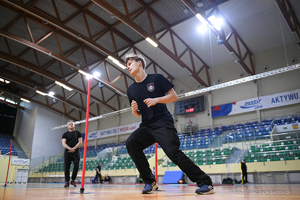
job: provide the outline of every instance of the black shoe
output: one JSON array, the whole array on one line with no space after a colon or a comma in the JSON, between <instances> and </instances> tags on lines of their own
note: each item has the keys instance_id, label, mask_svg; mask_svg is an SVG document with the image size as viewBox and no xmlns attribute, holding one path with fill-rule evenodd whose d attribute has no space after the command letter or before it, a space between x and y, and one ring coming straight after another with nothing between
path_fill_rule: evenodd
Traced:
<instances>
[{"instance_id":1,"label":"black shoe","mask_svg":"<svg viewBox=\"0 0 300 200\"><path fill-rule=\"evenodd\" d=\"M151 183L153 184L145 184L145 186L142 191L142 194L148 194L152 193L153 190L158 190L158 186L157 186L156 182Z\"/></svg>"},{"instance_id":2,"label":"black shoe","mask_svg":"<svg viewBox=\"0 0 300 200\"><path fill-rule=\"evenodd\" d=\"M207 194L212 194L216 193L214 191L214 189L212 185L202 185L202 186L199 184L198 183L199 189L196 189L195 193L200 194L206 195Z\"/></svg>"},{"instance_id":3,"label":"black shoe","mask_svg":"<svg viewBox=\"0 0 300 200\"><path fill-rule=\"evenodd\" d=\"M69 187L69 182L66 182L64 186L65 188Z\"/></svg>"},{"instance_id":4,"label":"black shoe","mask_svg":"<svg viewBox=\"0 0 300 200\"><path fill-rule=\"evenodd\" d=\"M75 188L76 186L76 184L74 180L72 180L71 182L71 186L72 184Z\"/></svg>"}]
</instances>

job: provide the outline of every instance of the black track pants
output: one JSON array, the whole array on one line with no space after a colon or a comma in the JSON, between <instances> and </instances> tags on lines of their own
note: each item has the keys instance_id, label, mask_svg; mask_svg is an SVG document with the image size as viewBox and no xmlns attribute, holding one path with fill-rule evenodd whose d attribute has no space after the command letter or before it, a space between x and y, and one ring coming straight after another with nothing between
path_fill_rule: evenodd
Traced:
<instances>
[{"instance_id":1,"label":"black track pants","mask_svg":"<svg viewBox=\"0 0 300 200\"><path fill-rule=\"evenodd\" d=\"M72 176L72 180L74 180L76 179L79 167L79 163L80 159L79 151L73 152L75 153L70 153L66 150L65 150L64 154L64 158L65 176L65 181L68 182L70 181L70 171L71 161L73 161L74 168L73 169Z\"/></svg>"},{"instance_id":2,"label":"black track pants","mask_svg":"<svg viewBox=\"0 0 300 200\"><path fill-rule=\"evenodd\" d=\"M180 150L179 151L180 141L177 132L174 126L173 118L165 118L149 125L140 127L132 133L129 137L126 142L126 146L129 154L134 162L142 177L145 183L152 183L155 179L154 175L153 175L146 157L143 152L144 149L150 146L156 142L160 145L166 154L190 179L190 180L199 184L212 184L210 177L204 172Z\"/></svg>"}]
</instances>

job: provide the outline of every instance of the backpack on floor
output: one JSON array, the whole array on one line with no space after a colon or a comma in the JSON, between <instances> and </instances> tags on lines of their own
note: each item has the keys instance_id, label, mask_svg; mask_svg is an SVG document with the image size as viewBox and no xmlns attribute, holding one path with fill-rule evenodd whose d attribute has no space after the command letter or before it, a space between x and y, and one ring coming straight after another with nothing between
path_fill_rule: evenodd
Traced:
<instances>
[{"instance_id":1,"label":"backpack on floor","mask_svg":"<svg viewBox=\"0 0 300 200\"><path fill-rule=\"evenodd\" d=\"M233 182L234 181L230 178L224 178L222 182L222 184L232 184Z\"/></svg>"}]
</instances>

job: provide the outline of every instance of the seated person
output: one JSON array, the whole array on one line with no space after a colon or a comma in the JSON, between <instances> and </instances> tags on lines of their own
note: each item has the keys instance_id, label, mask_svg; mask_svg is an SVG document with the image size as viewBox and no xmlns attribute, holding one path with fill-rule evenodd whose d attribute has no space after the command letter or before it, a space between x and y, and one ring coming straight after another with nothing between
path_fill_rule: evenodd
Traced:
<instances>
[{"instance_id":1,"label":"seated person","mask_svg":"<svg viewBox=\"0 0 300 200\"><path fill-rule=\"evenodd\" d=\"M110 182L111 180L111 179L108 175L107 173L104 177L104 180L102 180L106 183Z\"/></svg>"},{"instance_id":2,"label":"seated person","mask_svg":"<svg viewBox=\"0 0 300 200\"><path fill-rule=\"evenodd\" d=\"M195 127L194 123L190 120L189 120L188 124L185 129L187 130L185 131L190 133L191 132L195 132Z\"/></svg>"}]
</instances>

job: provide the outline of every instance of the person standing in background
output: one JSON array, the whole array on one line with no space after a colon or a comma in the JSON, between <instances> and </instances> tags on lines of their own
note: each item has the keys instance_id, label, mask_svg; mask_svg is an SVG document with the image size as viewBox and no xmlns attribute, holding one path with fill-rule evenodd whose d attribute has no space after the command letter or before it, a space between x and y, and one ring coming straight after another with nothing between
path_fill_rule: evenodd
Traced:
<instances>
[{"instance_id":1,"label":"person standing in background","mask_svg":"<svg viewBox=\"0 0 300 200\"><path fill-rule=\"evenodd\" d=\"M97 180L99 178L100 183L102 184L102 180L101 171L101 163L99 163L96 169L96 174Z\"/></svg>"},{"instance_id":2,"label":"person standing in background","mask_svg":"<svg viewBox=\"0 0 300 200\"><path fill-rule=\"evenodd\" d=\"M70 170L71 162L73 162L74 168L73 167L71 186L72 184L75 188L76 187L76 183L75 182L77 175L79 167L80 156L78 148L81 146L82 142L82 136L80 132L75 130L75 126L74 122L70 120L69 122L68 120L67 126L69 130L63 134L62 139L62 145L65 149L64 153L64 157L65 177L65 183L64 187L66 188L69 187L70 175Z\"/></svg>"},{"instance_id":3,"label":"person standing in background","mask_svg":"<svg viewBox=\"0 0 300 200\"><path fill-rule=\"evenodd\" d=\"M241 162L242 175L243 183L244 184L249 183L247 177L247 170L246 161L244 158L243 162Z\"/></svg>"}]
</instances>

